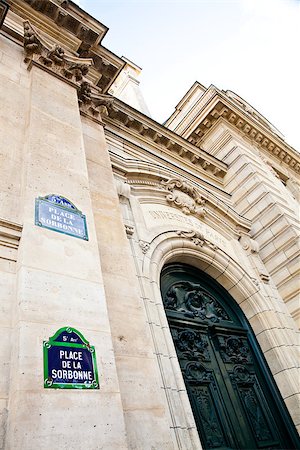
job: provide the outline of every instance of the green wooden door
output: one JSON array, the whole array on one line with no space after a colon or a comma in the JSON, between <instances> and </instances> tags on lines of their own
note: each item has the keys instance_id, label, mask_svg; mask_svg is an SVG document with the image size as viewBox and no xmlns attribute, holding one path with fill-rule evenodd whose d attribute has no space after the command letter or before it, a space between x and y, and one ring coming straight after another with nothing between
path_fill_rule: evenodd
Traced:
<instances>
[{"instance_id":1,"label":"green wooden door","mask_svg":"<svg viewBox=\"0 0 300 450\"><path fill-rule=\"evenodd\" d=\"M285 449L300 448L297 433L290 418L250 327L240 308L225 290L217 283L205 274L185 265L173 264L164 268L161 279L162 296L170 328L198 430L202 444L205 449Z\"/></svg>"}]
</instances>

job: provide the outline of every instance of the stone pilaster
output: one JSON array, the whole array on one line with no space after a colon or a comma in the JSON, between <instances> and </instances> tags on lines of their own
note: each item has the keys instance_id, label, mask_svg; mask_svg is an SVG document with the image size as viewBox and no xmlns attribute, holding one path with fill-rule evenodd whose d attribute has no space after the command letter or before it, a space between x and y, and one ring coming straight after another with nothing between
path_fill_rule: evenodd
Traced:
<instances>
[{"instance_id":1,"label":"stone pilaster","mask_svg":"<svg viewBox=\"0 0 300 450\"><path fill-rule=\"evenodd\" d=\"M118 197L118 191L120 195L130 196L130 189L118 188L114 180L111 163L106 143L103 127L89 117L83 114L82 119L83 131L93 208L105 290L113 340L113 344L128 439L131 448L142 449L150 448L161 449L170 449L174 448L167 417L166 399L160 386L159 371L148 324L141 298L141 294L130 246L131 239L127 238ZM132 226L129 233L135 233Z\"/></svg>"},{"instance_id":2,"label":"stone pilaster","mask_svg":"<svg viewBox=\"0 0 300 450\"><path fill-rule=\"evenodd\" d=\"M84 448L127 449L122 408L114 357L99 257L81 127L76 85L83 73L76 65L73 71L64 58L64 52L55 47L51 55L38 54L39 61L34 60L35 53L26 54L30 67L30 109L27 121L27 131L24 145L22 183L23 229L17 264L17 283L13 319L10 392L6 447L13 449ZM99 373L100 390L63 390L43 389L43 342L63 326L71 326L77 329L95 346ZM34 221L35 198L51 193L60 194L71 200L87 217L89 241L83 240L35 226ZM51 61L40 60L41 56ZM34 38L32 43L39 45Z\"/></svg>"}]
</instances>

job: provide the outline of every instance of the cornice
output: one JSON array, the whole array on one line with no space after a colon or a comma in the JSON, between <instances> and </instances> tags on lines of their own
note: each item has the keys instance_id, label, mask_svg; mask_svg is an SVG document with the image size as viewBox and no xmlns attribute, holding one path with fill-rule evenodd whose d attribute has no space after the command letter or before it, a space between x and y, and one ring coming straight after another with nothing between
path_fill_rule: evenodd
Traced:
<instances>
[{"instance_id":1,"label":"cornice","mask_svg":"<svg viewBox=\"0 0 300 450\"><path fill-rule=\"evenodd\" d=\"M195 185L188 180L180 178L167 179L161 176L155 183L155 178L149 179L148 175L140 173L139 178L132 179L128 175L127 182L134 190L140 199L140 203L156 203L155 199L161 198L172 207L178 209L184 214L188 216L193 216L199 219L204 223L225 228L233 237L239 237L241 232L247 233L250 231L252 222L248 219L240 215L231 207L222 200L209 193L204 191L199 185Z\"/></svg>"},{"instance_id":2,"label":"cornice","mask_svg":"<svg viewBox=\"0 0 300 450\"><path fill-rule=\"evenodd\" d=\"M56 0L7 0L10 5L10 10L5 21L3 28L6 33L10 34L21 42L23 38L22 31L21 22L27 20L42 33L51 44L62 46L70 53L76 57L89 58L93 59L93 65L89 72L88 79L100 89L102 93L107 92L109 88L125 65L123 60L99 44L106 33L108 28L90 16L73 3L68 1Z\"/></svg>"},{"instance_id":3,"label":"cornice","mask_svg":"<svg viewBox=\"0 0 300 450\"><path fill-rule=\"evenodd\" d=\"M191 183L197 184L199 177L196 173L192 173L182 166L170 163L164 159L162 160L157 160L152 157L151 160L147 159L140 159L144 156L139 153L135 158L130 157L126 158L116 153L111 148L109 151L112 165L114 172L131 181L134 185L134 180L141 180L140 175L143 179L143 184L148 184L155 185L159 184L162 178L167 179L177 177L189 179ZM204 176L201 180L201 188L207 195L211 194L222 200L222 201L230 203L231 199L231 195L224 191L219 185L210 183ZM140 151L141 147L136 146Z\"/></svg>"},{"instance_id":4,"label":"cornice","mask_svg":"<svg viewBox=\"0 0 300 450\"><path fill-rule=\"evenodd\" d=\"M17 249L19 245L20 237L21 239L22 226L18 224L10 222L4 219L0 219L0 245L6 247L13 249Z\"/></svg>"},{"instance_id":5,"label":"cornice","mask_svg":"<svg viewBox=\"0 0 300 450\"><path fill-rule=\"evenodd\" d=\"M0 0L0 30L2 26L5 18L8 11L9 6L8 5L4 0Z\"/></svg>"},{"instance_id":6,"label":"cornice","mask_svg":"<svg viewBox=\"0 0 300 450\"><path fill-rule=\"evenodd\" d=\"M29 68L30 68L32 64L38 65L59 77L74 83L75 85L83 80L84 76L86 76L92 63L91 59L78 58L67 54L63 48L56 44L52 46L42 37L29 21L24 21L24 51L25 55L24 62L27 63Z\"/></svg>"},{"instance_id":7,"label":"cornice","mask_svg":"<svg viewBox=\"0 0 300 450\"><path fill-rule=\"evenodd\" d=\"M174 130L179 133L195 146L200 148L206 135L219 120L223 119L234 127L236 131L256 146L267 151L270 155L281 163L286 164L293 172L300 173L300 155L279 136L269 122L257 113L253 108L245 107L239 105L224 93L211 86L203 96L198 101L187 115Z\"/></svg>"},{"instance_id":8,"label":"cornice","mask_svg":"<svg viewBox=\"0 0 300 450\"><path fill-rule=\"evenodd\" d=\"M24 49L25 57L24 62L28 64L28 70L31 70L32 66L36 66L69 84L77 89L79 107L81 114L103 126L102 116L107 114L107 106L113 104L113 98L101 93L101 89L92 85L86 77L93 63L92 59L86 58L78 58L67 54L63 48L56 44L52 46L40 35L30 22L24 21Z\"/></svg>"},{"instance_id":9,"label":"cornice","mask_svg":"<svg viewBox=\"0 0 300 450\"><path fill-rule=\"evenodd\" d=\"M198 148L177 134L131 107L125 104L118 99L114 98L114 102L107 107L108 114L103 120L108 125L113 125L115 129L123 131L135 138L138 138L158 148L160 152L164 150L164 153L193 166L196 166L200 173L203 172L211 178L215 180L221 181L226 173L227 169L227 165L209 154L200 148Z\"/></svg>"},{"instance_id":10,"label":"cornice","mask_svg":"<svg viewBox=\"0 0 300 450\"><path fill-rule=\"evenodd\" d=\"M241 231L249 232L251 225L251 221L237 213L224 199L214 195L211 191L196 183L183 177L179 178L170 176L167 169L152 167L147 163L140 161L125 160L119 157L114 157L112 163L114 168L119 175L121 174L124 181L133 188L132 192L140 198L141 203L155 203L155 199L161 199L171 206L180 209L184 214L194 216L202 219L206 222L211 220L216 223L221 223L237 237Z\"/></svg>"}]
</instances>

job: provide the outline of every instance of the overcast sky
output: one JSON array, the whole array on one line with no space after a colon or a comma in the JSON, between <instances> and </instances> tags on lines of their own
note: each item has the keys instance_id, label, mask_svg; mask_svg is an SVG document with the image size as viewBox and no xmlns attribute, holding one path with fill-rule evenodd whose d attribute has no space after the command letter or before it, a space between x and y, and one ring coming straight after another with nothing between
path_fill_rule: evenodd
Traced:
<instances>
[{"instance_id":1,"label":"overcast sky","mask_svg":"<svg viewBox=\"0 0 300 450\"><path fill-rule=\"evenodd\" d=\"M208 87L212 83L220 89L229 89L241 96L261 113L283 133L287 142L300 152L300 145L300 0L76 0L81 7L110 29L101 44L120 56L125 56L143 69L140 79L140 86L152 116L156 121L163 122L172 113L177 103L196 80Z\"/></svg>"}]
</instances>

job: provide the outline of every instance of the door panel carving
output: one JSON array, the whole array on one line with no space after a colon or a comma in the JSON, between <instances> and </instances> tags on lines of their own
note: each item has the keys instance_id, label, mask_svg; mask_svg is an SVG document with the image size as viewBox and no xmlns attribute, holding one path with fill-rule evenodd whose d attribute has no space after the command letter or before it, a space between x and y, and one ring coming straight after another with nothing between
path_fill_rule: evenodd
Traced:
<instances>
[{"instance_id":1,"label":"door panel carving","mask_svg":"<svg viewBox=\"0 0 300 450\"><path fill-rule=\"evenodd\" d=\"M179 282L172 285L166 294L163 300L166 308L183 313L187 317L198 317L202 320L208 320L214 323L225 320L226 321L230 320L226 312L215 298L212 296L198 284L189 282Z\"/></svg>"},{"instance_id":2,"label":"door panel carving","mask_svg":"<svg viewBox=\"0 0 300 450\"><path fill-rule=\"evenodd\" d=\"M263 359L250 327L242 312L225 290L208 276L187 266L174 264L165 268L162 273L161 284L163 301L175 347L201 441L204 449L263 449L267 450L299 448L289 434L291 423L286 424L286 416L282 415L280 407L273 397L272 389L276 389L270 374L265 378L268 369Z\"/></svg>"}]
</instances>

